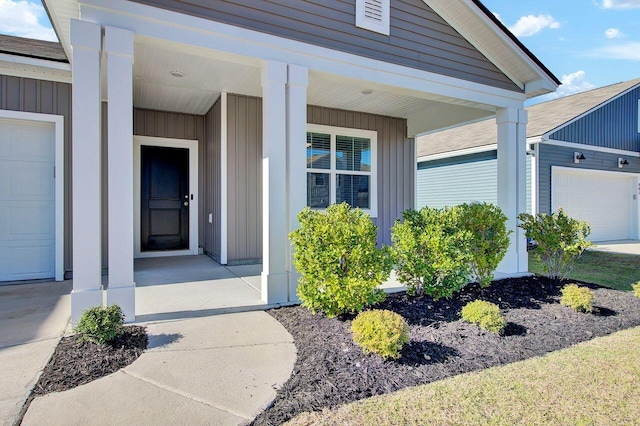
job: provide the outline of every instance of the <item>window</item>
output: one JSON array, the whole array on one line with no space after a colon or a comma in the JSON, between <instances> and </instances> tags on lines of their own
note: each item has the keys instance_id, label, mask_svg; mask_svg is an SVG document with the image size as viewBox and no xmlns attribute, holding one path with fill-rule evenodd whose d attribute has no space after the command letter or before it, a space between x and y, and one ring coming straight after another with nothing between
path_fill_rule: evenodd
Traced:
<instances>
[{"instance_id":1,"label":"window","mask_svg":"<svg viewBox=\"0 0 640 426\"><path fill-rule=\"evenodd\" d=\"M356 0L356 26L386 35L390 35L390 0Z\"/></svg>"},{"instance_id":2,"label":"window","mask_svg":"<svg viewBox=\"0 0 640 426\"><path fill-rule=\"evenodd\" d=\"M307 142L307 205L315 209L325 209L329 204L346 202L353 207L358 207L365 211L373 217L377 216L377 199L376 152L377 132L371 131L315 125L308 125Z\"/></svg>"}]
</instances>

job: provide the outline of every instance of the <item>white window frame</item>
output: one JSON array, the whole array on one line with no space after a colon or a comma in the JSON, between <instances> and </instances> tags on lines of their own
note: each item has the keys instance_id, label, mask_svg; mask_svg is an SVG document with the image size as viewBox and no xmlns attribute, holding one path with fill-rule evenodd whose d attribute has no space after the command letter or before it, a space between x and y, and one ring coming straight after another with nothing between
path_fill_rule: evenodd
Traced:
<instances>
[{"instance_id":1,"label":"white window frame","mask_svg":"<svg viewBox=\"0 0 640 426\"><path fill-rule=\"evenodd\" d=\"M369 209L360 209L371 217L376 218L378 214L377 201L377 132L375 131L311 124L307 124L307 132L330 134L330 169L324 169L306 168L306 173L321 173L330 175L329 189L330 197L329 204L334 204L336 201L336 178L338 174L370 176ZM366 138L370 140L371 158L371 168L370 172L357 171L337 170L336 165L336 135L352 137ZM317 209L322 211L324 209Z\"/></svg>"},{"instance_id":2,"label":"white window frame","mask_svg":"<svg viewBox=\"0 0 640 426\"><path fill-rule=\"evenodd\" d=\"M366 2L372 0L356 0L356 26L365 29L388 36L390 33L390 0L379 0L381 4L382 15L380 21L373 20L366 17L365 12Z\"/></svg>"}]
</instances>

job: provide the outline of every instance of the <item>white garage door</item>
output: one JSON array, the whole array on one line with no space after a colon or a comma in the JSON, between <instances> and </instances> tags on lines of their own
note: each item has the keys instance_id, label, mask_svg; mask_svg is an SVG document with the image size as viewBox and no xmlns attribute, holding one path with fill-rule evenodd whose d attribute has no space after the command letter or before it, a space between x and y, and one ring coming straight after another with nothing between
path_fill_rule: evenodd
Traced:
<instances>
[{"instance_id":1,"label":"white garage door","mask_svg":"<svg viewBox=\"0 0 640 426\"><path fill-rule=\"evenodd\" d=\"M552 205L554 210L561 208L570 216L588 222L591 226L592 232L589 239L593 241L619 240L631 238L633 230L635 212L634 205L637 202L633 199L636 177L622 174L612 174L576 171L554 170L552 182Z\"/></svg>"},{"instance_id":2,"label":"white garage door","mask_svg":"<svg viewBox=\"0 0 640 426\"><path fill-rule=\"evenodd\" d=\"M47 124L18 120L2 119L0 123L0 281L7 281L46 278L52 278L55 274L55 192L54 175L55 153L55 136L53 124Z\"/></svg>"}]
</instances>

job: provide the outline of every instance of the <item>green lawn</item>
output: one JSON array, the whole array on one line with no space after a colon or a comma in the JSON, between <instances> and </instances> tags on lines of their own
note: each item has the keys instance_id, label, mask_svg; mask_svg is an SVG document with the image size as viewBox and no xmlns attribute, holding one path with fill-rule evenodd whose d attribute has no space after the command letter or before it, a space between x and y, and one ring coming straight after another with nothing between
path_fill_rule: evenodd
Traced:
<instances>
[{"instance_id":1,"label":"green lawn","mask_svg":"<svg viewBox=\"0 0 640 426\"><path fill-rule=\"evenodd\" d=\"M572 273L569 275L569 279L579 280L586 282L598 284L612 288L626 291L631 290L631 284L640 281L640 256L636 255L620 254L586 250L576 263ZM543 274L542 264L535 257L534 252L529 252L529 271L539 274Z\"/></svg>"},{"instance_id":2,"label":"green lawn","mask_svg":"<svg viewBox=\"0 0 640 426\"><path fill-rule=\"evenodd\" d=\"M516 424L539 425L616 425L637 424L640 417L640 327L589 341L545 356L454 377L422 386L410 388L391 394L371 398L319 413L303 414L289 422L294 425L452 425L511 425Z\"/></svg>"}]
</instances>

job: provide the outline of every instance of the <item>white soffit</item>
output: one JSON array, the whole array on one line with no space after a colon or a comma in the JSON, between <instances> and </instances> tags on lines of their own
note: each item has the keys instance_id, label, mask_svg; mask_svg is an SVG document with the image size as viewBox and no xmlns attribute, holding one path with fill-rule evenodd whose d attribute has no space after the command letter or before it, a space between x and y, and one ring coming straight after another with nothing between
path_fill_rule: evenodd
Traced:
<instances>
[{"instance_id":1,"label":"white soffit","mask_svg":"<svg viewBox=\"0 0 640 426\"><path fill-rule=\"evenodd\" d=\"M42 0L43 4L48 12L57 35L68 59L71 63L72 55L70 44L70 19L79 19L79 9L77 0Z\"/></svg>"}]
</instances>

